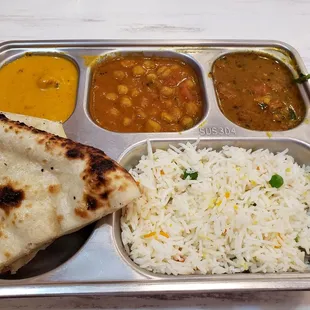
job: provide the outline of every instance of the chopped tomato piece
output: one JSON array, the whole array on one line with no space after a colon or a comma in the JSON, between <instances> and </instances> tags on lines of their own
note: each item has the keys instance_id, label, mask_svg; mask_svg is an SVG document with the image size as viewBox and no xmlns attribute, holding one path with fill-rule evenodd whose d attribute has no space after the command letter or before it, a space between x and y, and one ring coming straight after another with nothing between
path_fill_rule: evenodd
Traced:
<instances>
[{"instance_id":1,"label":"chopped tomato piece","mask_svg":"<svg viewBox=\"0 0 310 310\"><path fill-rule=\"evenodd\" d=\"M259 83L261 84L254 84L251 89L253 91L254 95L259 96L263 96L269 93L270 93L271 89L271 88L264 83Z\"/></svg>"},{"instance_id":2,"label":"chopped tomato piece","mask_svg":"<svg viewBox=\"0 0 310 310\"><path fill-rule=\"evenodd\" d=\"M184 99L189 101L194 100L194 97L188 87L183 82L180 86L180 93L181 95Z\"/></svg>"}]
</instances>

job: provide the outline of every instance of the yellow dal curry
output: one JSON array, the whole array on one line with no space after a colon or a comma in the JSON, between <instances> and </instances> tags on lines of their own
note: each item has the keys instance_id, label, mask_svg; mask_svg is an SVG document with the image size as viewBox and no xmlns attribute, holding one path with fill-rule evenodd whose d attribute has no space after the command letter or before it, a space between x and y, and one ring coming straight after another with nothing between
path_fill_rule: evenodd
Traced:
<instances>
[{"instance_id":1,"label":"yellow dal curry","mask_svg":"<svg viewBox=\"0 0 310 310\"><path fill-rule=\"evenodd\" d=\"M69 60L63 57L59 57L48 55L38 55L26 54L26 55L4 66L0 70L0 110L2 111L15 113L38 117L56 121L65 122L70 116L75 108L78 74L76 66Z\"/></svg>"}]
</instances>

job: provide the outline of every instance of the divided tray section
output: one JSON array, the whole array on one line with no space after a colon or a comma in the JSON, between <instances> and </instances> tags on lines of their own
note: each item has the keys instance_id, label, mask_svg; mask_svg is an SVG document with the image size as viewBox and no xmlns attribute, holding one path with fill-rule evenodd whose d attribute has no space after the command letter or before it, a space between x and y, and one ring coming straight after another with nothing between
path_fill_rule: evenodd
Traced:
<instances>
[{"instance_id":1,"label":"divided tray section","mask_svg":"<svg viewBox=\"0 0 310 310\"><path fill-rule=\"evenodd\" d=\"M160 112L175 108L182 103L175 103L180 100L181 85L189 81L184 75L184 77L177 70L183 66L192 71L188 74L196 80L199 93L199 100L201 104L202 113L196 124L186 128L178 130L179 132L190 131L196 128L206 119L208 112L208 98L205 87L207 76L204 69L194 58L189 55L167 50L142 50L140 51L123 49L118 51L103 54L95 61L93 66L88 71L88 85L89 87L87 100L88 104L87 110L89 118L95 123L97 123L90 114L91 97L101 97L110 82L126 87L125 94L118 94L118 89L116 85L109 88L113 95L118 97L113 104L124 98L131 100L137 115L140 109L144 109L147 115L145 119L152 119L161 120L160 113L153 116L148 113L153 106L160 105ZM110 74L105 83L99 84L102 88L97 93L93 88L100 88L93 82L106 74ZM161 93L165 87L164 81L170 86L168 90L175 90L174 95L164 97ZM173 131L168 129L164 131L155 133L149 132L142 127L142 133L164 135ZM125 81L114 76L111 74L120 73L125 75ZM134 70L138 68L145 71L140 75L134 75ZM120 135L135 133L130 131L126 132L116 132ZM181 115L178 120L171 120L172 123L179 123L183 116ZM126 85L128 76L131 81L131 85ZM98 126L109 132L113 132L113 130ZM136 81L142 76L142 83ZM142 102L144 98L146 100L145 107ZM172 107L165 106L166 102L170 104ZM119 66L113 69L113 64ZM123 122L121 118L116 122ZM97 106L101 103L95 101ZM179 67L173 70L173 66ZM137 117L133 122L140 119ZM137 86L133 86L136 82ZM153 101L152 105L149 101ZM111 118L111 114L107 116ZM152 95L147 97L150 93Z\"/></svg>"},{"instance_id":2,"label":"divided tray section","mask_svg":"<svg viewBox=\"0 0 310 310\"><path fill-rule=\"evenodd\" d=\"M285 131L293 129L297 127L303 122L306 117L309 101L306 91L302 84L293 80L298 78L300 74L300 69L293 58L283 50L239 50L237 49L223 53L216 58L212 64L210 75L212 78L218 104L223 115L231 122L241 127L249 130L268 131Z\"/></svg>"},{"instance_id":3,"label":"divided tray section","mask_svg":"<svg viewBox=\"0 0 310 310\"><path fill-rule=\"evenodd\" d=\"M247 138L200 139L197 145L197 149L210 148L219 151L225 146L234 146L252 150L267 149L274 153L281 152L288 148L288 155L291 155L299 165L310 165L309 153L310 149L310 144L294 139L282 138L271 140L267 138L260 138L251 137ZM124 261L135 271L146 277L164 279L177 279L196 278L200 279L215 278L220 278L232 279L236 277L252 278L260 274L242 274L238 273L230 275L176 275L178 276L154 273L138 266L130 257L125 248L122 241L122 232L120 223L122 215L122 210L113 213L113 236L115 245ZM136 144L123 153L119 159L119 163L128 170L135 167L143 155L148 155L148 147L147 140ZM171 146L178 147L180 143L185 144L188 142L193 143L197 143L196 139L188 139L184 140L180 139L176 140L162 139L164 140L148 140L151 144L153 153L157 149L166 150ZM280 277L284 274L267 274L263 277L268 278ZM303 276L309 278L309 272L305 272ZM288 274L295 274L293 273L285 273Z\"/></svg>"},{"instance_id":4,"label":"divided tray section","mask_svg":"<svg viewBox=\"0 0 310 310\"><path fill-rule=\"evenodd\" d=\"M78 83L75 109L64 125L65 133L70 139L96 147L104 151L115 160L119 159L120 164L128 169L136 165L140 157L146 153L146 139L151 139L153 149L166 148L171 144L176 145L181 142L195 141L200 137L199 147L211 147L218 150L225 145L233 145L252 149L267 148L274 152L281 151L288 147L290 154L301 164L309 164L309 89L309 82L298 85L306 107L306 115L304 121L297 127L287 131L269 132L248 130L229 121L220 110L211 74L214 61L223 55L235 52L253 51L266 53L285 63L297 78L301 72L306 74L306 69L297 52L292 48L280 42L257 42L253 41L227 42L222 41L178 42L141 41L137 42L97 41L43 41L41 42L19 42L5 43L0 46L0 67L28 53L64 57L74 63L78 70ZM202 119L190 129L178 132L136 133L122 133L110 131L100 127L93 121L89 112L90 90L94 64L111 58L129 55L142 55L146 57L165 57L178 59L188 64L196 73L201 91L203 107ZM124 281L156 278L160 279L167 278L178 281L181 277L154 274L139 267L130 259L121 242L120 219L121 211L105 218L97 224L96 229L92 226L87 227L76 233L60 238L45 250L40 252L33 261L24 267L15 275L3 275L2 279L20 279L27 284L27 278L34 283L64 282L103 281L120 280ZM261 276L244 274L231 276L208 276L206 277L231 279L235 277L257 278ZM4 284L16 281L0 281ZM113 267L119 271L113 273ZM82 273L76 272L85 269ZM198 276L202 279L206 276ZM279 277L274 275L269 277Z\"/></svg>"}]
</instances>

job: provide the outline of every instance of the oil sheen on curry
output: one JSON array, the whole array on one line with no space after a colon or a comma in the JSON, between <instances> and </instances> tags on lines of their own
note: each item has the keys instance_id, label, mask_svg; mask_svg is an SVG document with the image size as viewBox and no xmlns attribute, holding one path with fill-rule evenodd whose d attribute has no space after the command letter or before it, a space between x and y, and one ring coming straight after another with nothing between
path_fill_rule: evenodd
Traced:
<instances>
[{"instance_id":1,"label":"oil sheen on curry","mask_svg":"<svg viewBox=\"0 0 310 310\"><path fill-rule=\"evenodd\" d=\"M0 111L16 113L62 122L67 120L73 112L75 106L78 76L76 65L66 58L49 55L26 54L26 55L7 64L0 69Z\"/></svg>"},{"instance_id":2,"label":"oil sheen on curry","mask_svg":"<svg viewBox=\"0 0 310 310\"><path fill-rule=\"evenodd\" d=\"M293 128L300 124L304 118L305 114L305 106L299 90L295 82L292 73L286 65L273 58L268 55L250 52L228 54L216 60L213 67L212 74L219 102L220 108L225 116L230 120L240 126L248 129L262 131L281 131Z\"/></svg>"},{"instance_id":3,"label":"oil sheen on curry","mask_svg":"<svg viewBox=\"0 0 310 310\"><path fill-rule=\"evenodd\" d=\"M93 69L93 73L90 94L89 111L92 118L98 125L108 130L116 132L173 132L185 130L191 128L201 120L203 113L203 107L200 88L196 74L189 65L177 59L153 57L149 58L141 56L128 56L109 59L97 64Z\"/></svg>"}]
</instances>

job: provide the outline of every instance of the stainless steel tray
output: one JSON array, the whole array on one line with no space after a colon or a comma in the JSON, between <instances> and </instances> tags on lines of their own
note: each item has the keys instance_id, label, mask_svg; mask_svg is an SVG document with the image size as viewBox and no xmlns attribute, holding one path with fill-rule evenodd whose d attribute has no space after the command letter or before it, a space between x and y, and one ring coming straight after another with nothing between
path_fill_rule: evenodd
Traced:
<instances>
[{"instance_id":1,"label":"stainless steel tray","mask_svg":"<svg viewBox=\"0 0 310 310\"><path fill-rule=\"evenodd\" d=\"M235 125L223 116L218 107L212 79L207 76L215 59L226 52L250 50L265 52L285 62L296 77L300 73L306 73L306 69L298 53L290 46L282 42L268 41L149 41L46 41L6 42L0 45L0 67L27 52L40 53L56 53L75 62L79 70L79 81L76 108L69 119L64 125L67 137L100 148L127 168L135 164L142 154L146 154L146 139L150 139L154 148L167 146L190 140L195 141L199 137L201 147L208 146L219 148L224 145L237 145L248 148L268 148L275 152L289 147L289 152L300 163L310 164L309 105L310 90L308 82L298 86L307 108L305 121L297 127L288 131L267 133L248 130ZM107 294L111 295L174 292L172 293L242 290L280 289L285 290L310 289L310 273L258 274L213 275L201 276L172 276L153 274L138 267L130 259L124 250L121 242L119 222L120 211L103 219L95 226L88 227L79 232L61 238L44 251L41 251L37 257L13 276L5 275L0 278L0 296L31 296L92 294ZM91 68L85 59L113 53L127 53L143 52L147 55L178 57L192 65L198 75L203 92L205 107L204 117L197 126L181 133L149 133L127 134L110 132L97 126L91 119L88 112L88 98L91 74Z\"/></svg>"}]
</instances>

